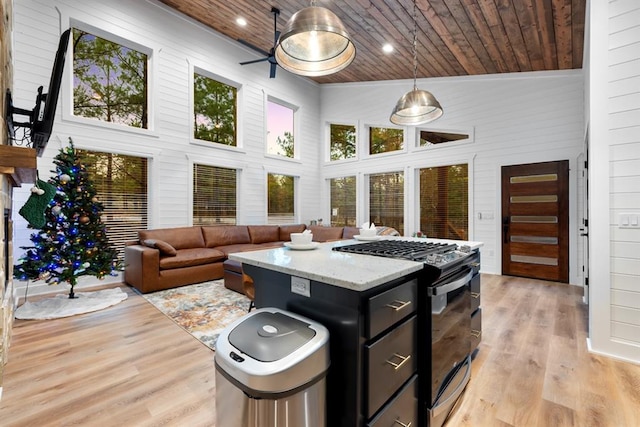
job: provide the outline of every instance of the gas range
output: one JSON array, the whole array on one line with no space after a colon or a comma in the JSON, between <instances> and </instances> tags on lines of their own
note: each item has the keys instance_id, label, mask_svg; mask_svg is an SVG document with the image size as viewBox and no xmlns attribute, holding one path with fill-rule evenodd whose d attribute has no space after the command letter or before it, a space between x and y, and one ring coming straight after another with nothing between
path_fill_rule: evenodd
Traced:
<instances>
[{"instance_id":1,"label":"gas range","mask_svg":"<svg viewBox=\"0 0 640 427\"><path fill-rule=\"evenodd\" d=\"M384 239L376 241L366 242L333 247L333 250L343 252L357 254L409 260L423 263L426 269L431 272L430 276L434 279L440 277L457 268L462 264L466 263L467 258L473 253L469 246L461 246L451 243L444 243L424 242L413 240L389 239Z\"/></svg>"}]
</instances>

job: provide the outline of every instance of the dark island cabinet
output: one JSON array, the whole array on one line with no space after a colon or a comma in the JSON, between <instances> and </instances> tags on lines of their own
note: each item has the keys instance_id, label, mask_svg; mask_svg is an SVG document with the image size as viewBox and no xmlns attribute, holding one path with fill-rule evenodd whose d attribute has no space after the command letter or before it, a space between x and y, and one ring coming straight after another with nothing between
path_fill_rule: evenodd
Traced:
<instances>
[{"instance_id":1,"label":"dark island cabinet","mask_svg":"<svg viewBox=\"0 0 640 427\"><path fill-rule=\"evenodd\" d=\"M298 286L292 286L292 275L265 268L244 264L242 270L254 280L256 307L276 307L302 315L321 323L329 330L331 364L327 378L327 427L354 427L400 425L418 426L418 336L418 288L417 272L364 291L359 291L311 280L303 293ZM300 279L293 276L297 284Z\"/></svg>"}]
</instances>

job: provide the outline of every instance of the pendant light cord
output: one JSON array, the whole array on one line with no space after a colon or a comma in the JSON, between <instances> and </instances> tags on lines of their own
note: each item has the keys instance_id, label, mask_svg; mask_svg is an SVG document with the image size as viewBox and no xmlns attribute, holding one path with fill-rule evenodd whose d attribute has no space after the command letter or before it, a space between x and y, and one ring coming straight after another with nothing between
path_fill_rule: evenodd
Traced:
<instances>
[{"instance_id":1,"label":"pendant light cord","mask_svg":"<svg viewBox=\"0 0 640 427\"><path fill-rule=\"evenodd\" d=\"M413 19L414 23L413 36L413 66L414 80L414 84L413 91L417 90L417 82L416 84L417 76L417 69L418 65L417 58L417 9L416 0L414 0L413 9Z\"/></svg>"}]
</instances>

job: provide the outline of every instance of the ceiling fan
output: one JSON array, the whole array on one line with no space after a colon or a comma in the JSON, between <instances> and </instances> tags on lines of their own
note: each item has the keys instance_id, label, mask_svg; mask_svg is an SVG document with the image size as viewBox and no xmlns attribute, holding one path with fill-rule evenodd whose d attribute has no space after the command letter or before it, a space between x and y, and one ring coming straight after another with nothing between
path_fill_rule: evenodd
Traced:
<instances>
[{"instance_id":1,"label":"ceiling fan","mask_svg":"<svg viewBox=\"0 0 640 427\"><path fill-rule=\"evenodd\" d=\"M273 46L268 52L246 41L241 39L237 39L237 41L254 50L264 55L264 58L239 63L242 65L246 65L266 61L268 61L270 65L270 78L275 78L276 69L277 65L278 65L274 55L275 49L280 33L276 28L276 24L277 18L280 13L279 9L275 7L271 7L271 12L274 16L274 39Z\"/></svg>"}]
</instances>

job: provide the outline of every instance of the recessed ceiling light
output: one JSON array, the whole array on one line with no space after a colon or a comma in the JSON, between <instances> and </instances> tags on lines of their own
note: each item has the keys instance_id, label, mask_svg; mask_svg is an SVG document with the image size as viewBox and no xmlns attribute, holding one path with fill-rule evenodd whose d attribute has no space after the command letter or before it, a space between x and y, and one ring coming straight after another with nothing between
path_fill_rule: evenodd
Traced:
<instances>
[{"instance_id":1,"label":"recessed ceiling light","mask_svg":"<svg viewBox=\"0 0 640 427\"><path fill-rule=\"evenodd\" d=\"M238 17L236 20L236 22L239 26L243 26L243 27L247 25L247 23L246 19L242 17Z\"/></svg>"},{"instance_id":2,"label":"recessed ceiling light","mask_svg":"<svg viewBox=\"0 0 640 427\"><path fill-rule=\"evenodd\" d=\"M391 44L387 43L382 47L382 48L385 53L389 53L393 52L394 48Z\"/></svg>"}]
</instances>

